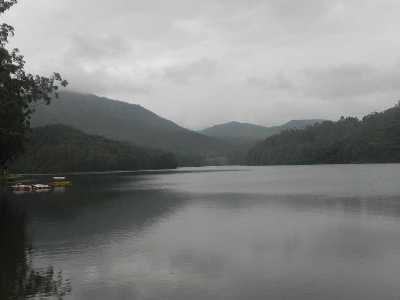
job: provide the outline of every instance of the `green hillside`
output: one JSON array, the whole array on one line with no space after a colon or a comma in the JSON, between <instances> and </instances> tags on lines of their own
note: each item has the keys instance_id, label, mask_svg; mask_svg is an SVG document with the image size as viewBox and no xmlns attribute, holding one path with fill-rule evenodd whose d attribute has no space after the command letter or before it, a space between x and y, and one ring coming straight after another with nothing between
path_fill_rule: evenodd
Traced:
<instances>
[{"instance_id":1,"label":"green hillside","mask_svg":"<svg viewBox=\"0 0 400 300\"><path fill-rule=\"evenodd\" d=\"M38 106L32 120L32 126L37 127L57 124L61 124L75 128L87 134L102 136L112 140L129 143L136 146L161 150L174 153L180 165L184 166L244 163L248 151L257 142L271 135L276 134L289 127L296 128L317 122L314 120L306 120L292 121L282 126L266 127L245 123L234 122L218 125L200 132L195 132L181 127L173 122L161 117L139 105L113 100L92 95L69 92L61 92L59 99L54 100L50 106Z\"/></svg>"},{"instance_id":2,"label":"green hillside","mask_svg":"<svg viewBox=\"0 0 400 300\"><path fill-rule=\"evenodd\" d=\"M307 128L302 130L287 130L277 135L268 138L250 150L248 154L248 163L256 165L289 164L309 164L332 163L375 163L400 162L400 105L399 105L380 113L374 113L366 116L361 120L352 117L344 118L336 122L327 121Z\"/></svg>"},{"instance_id":3,"label":"green hillside","mask_svg":"<svg viewBox=\"0 0 400 300\"><path fill-rule=\"evenodd\" d=\"M53 101L51 105L47 106L39 106L32 120L32 125L35 127L53 124L62 124L70 126L90 134L100 135L114 140L130 142L136 145L141 146L165 150L180 154L182 156L199 156L206 157L218 156L225 153L229 146L218 140L183 128L178 125L155 114L139 105L131 104L91 95L67 92L62 92L59 98Z\"/></svg>"},{"instance_id":4,"label":"green hillside","mask_svg":"<svg viewBox=\"0 0 400 300\"><path fill-rule=\"evenodd\" d=\"M80 131L64 125L51 125L47 126L35 128L30 135L25 154L16 161L11 168L15 172L52 172L85 171L126 170L177 168L177 163L173 155L162 151L152 150L134 146L128 143L114 141L98 136L89 135Z\"/></svg>"}]
</instances>

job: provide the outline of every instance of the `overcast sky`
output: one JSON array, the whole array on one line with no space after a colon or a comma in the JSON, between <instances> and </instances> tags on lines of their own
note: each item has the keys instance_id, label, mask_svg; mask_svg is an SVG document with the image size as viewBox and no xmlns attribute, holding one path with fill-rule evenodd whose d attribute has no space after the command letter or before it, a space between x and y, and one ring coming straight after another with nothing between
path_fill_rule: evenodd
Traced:
<instances>
[{"instance_id":1,"label":"overcast sky","mask_svg":"<svg viewBox=\"0 0 400 300\"><path fill-rule=\"evenodd\" d=\"M19 47L26 58L30 71L45 75L53 71L60 71L70 82L70 89L109 97L141 105L186 127L199 128L228 121L244 121L267 125L283 123L291 119L314 118L336 119L343 115L359 115L384 109L396 103L400 98L400 0L144 0L20 0L7 14L6 21L15 26L17 33L11 45Z\"/></svg>"}]
</instances>

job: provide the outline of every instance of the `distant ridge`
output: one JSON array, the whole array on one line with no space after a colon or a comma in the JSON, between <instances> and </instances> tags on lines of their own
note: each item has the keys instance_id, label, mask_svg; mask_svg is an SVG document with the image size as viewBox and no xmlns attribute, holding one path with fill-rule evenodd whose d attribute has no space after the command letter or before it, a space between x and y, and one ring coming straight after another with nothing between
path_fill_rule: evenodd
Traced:
<instances>
[{"instance_id":1,"label":"distant ridge","mask_svg":"<svg viewBox=\"0 0 400 300\"><path fill-rule=\"evenodd\" d=\"M267 127L250 123L236 122L235 121L216 125L205 129L200 132L208 136L228 140L234 140L246 142L252 142L262 140L273 135L281 132L286 129L303 129L308 126L325 121L321 119L307 119L305 120L292 120L280 126Z\"/></svg>"},{"instance_id":2,"label":"distant ridge","mask_svg":"<svg viewBox=\"0 0 400 300\"><path fill-rule=\"evenodd\" d=\"M270 128L258 125L233 121L231 122L220 124L207 128L200 132L210 137L223 138L236 139L251 140L255 140L262 139L267 136L272 134L276 131L274 128Z\"/></svg>"}]
</instances>

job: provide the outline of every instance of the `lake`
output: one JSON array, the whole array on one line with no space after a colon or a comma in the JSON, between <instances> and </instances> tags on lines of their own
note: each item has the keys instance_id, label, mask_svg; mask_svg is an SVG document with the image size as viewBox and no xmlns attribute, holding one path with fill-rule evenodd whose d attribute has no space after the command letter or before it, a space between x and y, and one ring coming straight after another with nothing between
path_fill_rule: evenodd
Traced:
<instances>
[{"instance_id":1,"label":"lake","mask_svg":"<svg viewBox=\"0 0 400 300\"><path fill-rule=\"evenodd\" d=\"M3 226L12 227L13 236L2 231L2 260L10 272L1 275L3 292L14 287L8 275L21 262L45 278L50 266L53 273L47 276L54 289L64 288L64 299L172 299L176 300L219 299L287 299L299 300L344 299L353 300L400 299L400 164L382 165L344 165L257 167L209 167L157 172L93 174L72 175L72 188L52 192L9 196L7 209L20 212L14 218L3 222ZM26 294L28 298L40 292L44 295L51 295L51 290L34 284ZM45 181L47 176L38 176L37 180Z\"/></svg>"}]
</instances>

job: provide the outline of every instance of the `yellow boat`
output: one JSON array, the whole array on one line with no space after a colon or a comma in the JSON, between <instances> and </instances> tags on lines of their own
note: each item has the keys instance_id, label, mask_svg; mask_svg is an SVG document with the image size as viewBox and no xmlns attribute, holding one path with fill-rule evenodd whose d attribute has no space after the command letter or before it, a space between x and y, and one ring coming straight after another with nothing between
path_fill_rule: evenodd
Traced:
<instances>
[{"instance_id":1,"label":"yellow boat","mask_svg":"<svg viewBox=\"0 0 400 300\"><path fill-rule=\"evenodd\" d=\"M65 177L53 177L53 181L54 180L51 184L52 186L57 187L67 187L72 186L72 182L68 180L67 181Z\"/></svg>"}]
</instances>

